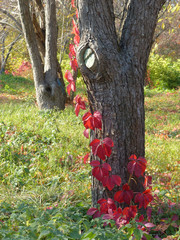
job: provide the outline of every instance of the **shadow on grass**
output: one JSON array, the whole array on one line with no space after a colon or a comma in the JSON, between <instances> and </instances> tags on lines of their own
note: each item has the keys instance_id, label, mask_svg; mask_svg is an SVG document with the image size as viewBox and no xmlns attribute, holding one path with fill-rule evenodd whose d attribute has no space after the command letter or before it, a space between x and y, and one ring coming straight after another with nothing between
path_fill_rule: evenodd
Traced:
<instances>
[{"instance_id":1,"label":"shadow on grass","mask_svg":"<svg viewBox=\"0 0 180 240\"><path fill-rule=\"evenodd\" d=\"M0 93L4 93L16 95L16 94L25 93L34 93L34 82L32 80L16 76L14 77L13 75L9 74L10 75L2 74L0 76Z\"/></svg>"}]
</instances>

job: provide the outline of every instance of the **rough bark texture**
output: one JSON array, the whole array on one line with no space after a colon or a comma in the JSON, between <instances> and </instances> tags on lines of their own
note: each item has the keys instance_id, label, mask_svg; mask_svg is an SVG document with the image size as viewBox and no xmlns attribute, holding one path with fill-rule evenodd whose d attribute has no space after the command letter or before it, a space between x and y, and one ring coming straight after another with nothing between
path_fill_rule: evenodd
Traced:
<instances>
[{"instance_id":1,"label":"rough bark texture","mask_svg":"<svg viewBox=\"0 0 180 240\"><path fill-rule=\"evenodd\" d=\"M112 174L117 174L121 176L123 185L128 181L127 165L131 154L135 154L139 157L145 155L145 143L144 104L144 79L148 58L152 44L153 36L157 20L158 14L165 0L131 0L128 9L127 17L124 23L120 44L118 44L114 21L113 0L78 0L79 20L79 26L81 39L77 54L79 66L84 78L87 88L91 111L93 112L97 110L101 112L103 117L103 128L102 133L97 133L90 137L93 139L96 136L104 138L109 137L113 139L114 143L113 151L111 157L106 161L112 166ZM96 205L98 199L105 197L113 197L114 193L118 189L115 189L111 192L103 188L101 184L94 177L92 180L92 195L93 205ZM92 71L86 67L83 61L84 50L88 47L92 48L96 56L97 68ZM143 191L142 179L138 179L137 184L133 183L131 187L136 191Z\"/></svg>"},{"instance_id":2,"label":"rough bark texture","mask_svg":"<svg viewBox=\"0 0 180 240\"><path fill-rule=\"evenodd\" d=\"M35 14L32 18L29 8L29 0L26 1L22 0L18 0L18 4L20 13L23 30L25 36L28 49L32 64L33 70L34 79L36 91L37 102L40 109L48 109L57 108L63 110L65 106L65 100L66 96L63 84L62 85L63 80L58 78L60 75L62 79L62 75L60 67L57 62L57 34L56 15L56 11L55 0L45 0L45 40L43 31L40 27L38 23L35 19ZM44 42L45 44L45 51L42 51ZM57 75L58 71L60 71L59 76ZM45 60L43 58L45 53ZM40 1L36 1L39 3Z\"/></svg>"}]
</instances>

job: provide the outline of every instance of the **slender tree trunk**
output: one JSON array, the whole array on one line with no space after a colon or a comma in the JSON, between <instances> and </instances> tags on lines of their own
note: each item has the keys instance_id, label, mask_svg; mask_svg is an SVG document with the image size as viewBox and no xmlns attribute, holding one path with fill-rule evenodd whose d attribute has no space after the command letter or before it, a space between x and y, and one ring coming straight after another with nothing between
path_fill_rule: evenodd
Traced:
<instances>
[{"instance_id":1,"label":"slender tree trunk","mask_svg":"<svg viewBox=\"0 0 180 240\"><path fill-rule=\"evenodd\" d=\"M1 54L1 65L0 74L4 72L5 70L5 40L7 36L7 32L5 31L3 31L1 39L2 39L1 42L2 40Z\"/></svg>"},{"instance_id":2,"label":"slender tree trunk","mask_svg":"<svg viewBox=\"0 0 180 240\"><path fill-rule=\"evenodd\" d=\"M10 45L10 46L6 55L6 57L4 56L5 52L5 39L3 40L2 49L2 60L3 58L0 72L0 74L4 72L5 70L6 64L8 60L10 54L16 42L20 39L22 35L20 33L15 39Z\"/></svg>"},{"instance_id":3,"label":"slender tree trunk","mask_svg":"<svg viewBox=\"0 0 180 240\"><path fill-rule=\"evenodd\" d=\"M35 85L36 91L37 102L40 109L48 109L57 108L63 110L65 106L65 100L66 96L64 88L62 76L61 69L57 62L57 32L56 15L56 11L55 0L45 0L45 40L43 40L43 34L36 20L32 20L29 8L29 0L18 0L18 4L20 13L22 26L32 64ZM45 41L45 52L41 51L41 56L39 49L42 49L42 46L38 47L38 43L41 39L41 42ZM38 37L35 33L35 28L38 35ZM45 59L42 57L45 53ZM58 71L61 71L58 77ZM41 2L40 0L36 2Z\"/></svg>"},{"instance_id":4,"label":"slender tree trunk","mask_svg":"<svg viewBox=\"0 0 180 240\"><path fill-rule=\"evenodd\" d=\"M165 0L131 0L121 36L121 41L119 46L117 39L114 21L113 0L90 0L78 0L79 20L79 26L81 39L77 54L79 66L84 78L87 88L91 111L93 112L97 110L101 112L103 117L103 126L102 133L97 132L95 135L91 136L92 139L97 136L102 138L109 137L113 139L114 143L113 151L111 157L106 161L112 166L112 174L118 174L122 179L122 184L127 183L129 176L127 170L128 160L132 153L138 156L145 156L145 138L144 109L144 80L148 58L150 51L158 14ZM103 197L113 197L116 189L111 192L103 188L101 184L97 180L93 178L92 183L92 195L93 205L97 204L97 200ZM94 63L87 65L84 59L84 54L87 48L90 48L95 57ZM133 182L131 186L134 191L143 191L142 178Z\"/></svg>"}]
</instances>

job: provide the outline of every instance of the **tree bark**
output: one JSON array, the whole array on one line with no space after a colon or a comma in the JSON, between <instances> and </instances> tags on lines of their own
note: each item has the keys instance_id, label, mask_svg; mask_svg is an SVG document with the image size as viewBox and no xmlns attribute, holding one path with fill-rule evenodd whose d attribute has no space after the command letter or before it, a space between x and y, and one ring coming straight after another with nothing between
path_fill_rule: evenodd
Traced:
<instances>
[{"instance_id":1,"label":"tree bark","mask_svg":"<svg viewBox=\"0 0 180 240\"><path fill-rule=\"evenodd\" d=\"M103 122L103 128L101 133L97 132L91 136L91 140L96 137L104 138L109 136L114 141L114 145L111 157L106 160L112 166L112 174L116 174L120 176L123 184L127 182L129 177L127 170L128 158L133 154L144 157L145 155L145 138L144 109L144 80L148 58L152 44L153 36L157 20L158 13L166 0L131 0L129 6L127 15L122 31L120 44L118 44L118 39L116 34L114 13L113 8L113 0L78 0L79 20L79 27L81 39L77 54L78 63L86 84L91 112L98 111L102 112ZM114 188L111 192L103 188L101 183L92 177L92 199L93 205L96 205L98 199L105 197L113 197L118 188ZM93 68L87 68L84 59L84 54L87 48L91 48L95 56L95 63ZM135 181L131 182L131 187L135 192L144 190L142 183L143 177Z\"/></svg>"},{"instance_id":2,"label":"tree bark","mask_svg":"<svg viewBox=\"0 0 180 240\"><path fill-rule=\"evenodd\" d=\"M37 102L40 109L50 109L57 108L63 110L65 106L65 100L66 96L63 84L62 85L63 79L58 78L59 76L62 78L62 74L57 76L57 72L62 70L57 63L57 36L56 15L56 11L55 0L46 0L45 3L45 58L43 62L42 57L44 53L40 55L39 49L42 49L42 46L38 48L38 43L35 32L29 8L29 1L18 0L18 5L20 13L22 26L26 41L28 49L32 64L34 80L35 84ZM37 28L37 23L34 19L34 24ZM39 33L36 28L37 33Z\"/></svg>"}]
</instances>

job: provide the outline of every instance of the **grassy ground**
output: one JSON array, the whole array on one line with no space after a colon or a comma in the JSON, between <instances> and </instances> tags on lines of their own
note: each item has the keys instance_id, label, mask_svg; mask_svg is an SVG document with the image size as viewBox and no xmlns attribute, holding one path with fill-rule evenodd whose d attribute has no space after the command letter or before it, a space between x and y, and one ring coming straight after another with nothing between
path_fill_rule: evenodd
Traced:
<instances>
[{"instance_id":1,"label":"grassy ground","mask_svg":"<svg viewBox=\"0 0 180 240\"><path fill-rule=\"evenodd\" d=\"M22 78L3 75L0 79L0 200L0 239L16 239L20 240L31 239L116 239L129 239L123 232L108 228L100 228L100 220L91 221L86 212L91 203L90 189L91 183L89 166L82 164L84 155L88 152L88 141L82 134L84 128L81 119L83 112L81 112L79 118L75 116L73 106L68 105L64 112L50 111L39 111L36 106L34 89L32 81ZM169 222L174 214L178 214L179 209L176 205L179 201L179 160L178 152L180 148L179 99L179 91L168 93L159 93L155 91L146 91L145 107L146 111L146 157L148 161L148 173L153 176L153 188L158 196L158 201L162 200L167 208L173 203L176 207L167 211L162 210L159 216L153 220L162 228L160 218L166 219L166 229L160 232L163 237L174 234L173 239L177 239L178 229ZM79 80L78 84L81 88L80 92L82 93L83 86ZM93 228L94 224L98 227Z\"/></svg>"}]
</instances>

